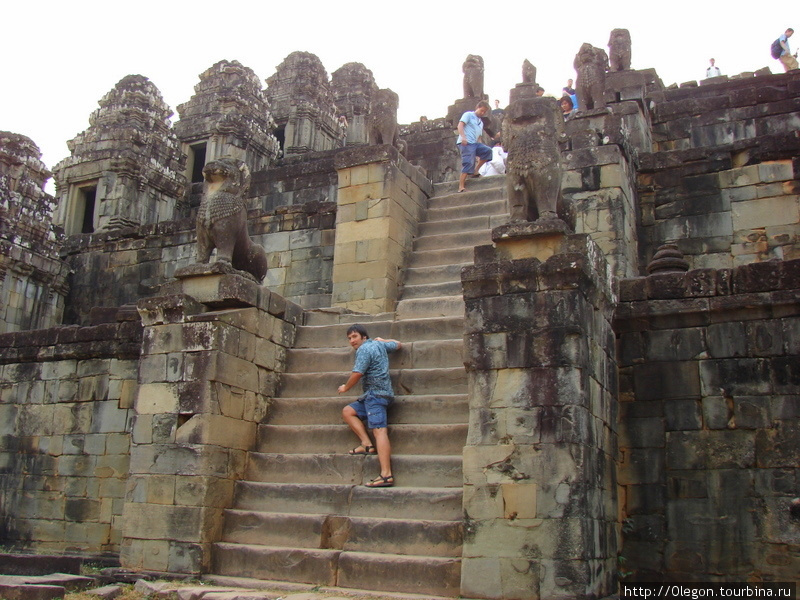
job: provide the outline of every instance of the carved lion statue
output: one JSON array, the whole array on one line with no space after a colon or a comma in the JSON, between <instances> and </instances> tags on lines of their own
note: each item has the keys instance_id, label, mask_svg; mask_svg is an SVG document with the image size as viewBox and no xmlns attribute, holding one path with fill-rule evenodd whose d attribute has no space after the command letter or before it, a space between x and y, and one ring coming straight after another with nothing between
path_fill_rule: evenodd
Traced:
<instances>
[{"instance_id":1,"label":"carved lion statue","mask_svg":"<svg viewBox=\"0 0 800 600\"><path fill-rule=\"evenodd\" d=\"M579 102L584 109L588 110L605 107L604 93L606 72L608 68L608 56L603 49L594 47L588 43L584 42L574 60L574 67L577 73L576 89Z\"/></svg>"},{"instance_id":2,"label":"carved lion statue","mask_svg":"<svg viewBox=\"0 0 800 600\"><path fill-rule=\"evenodd\" d=\"M522 66L522 83L536 83L536 78L537 70L535 66L527 59L525 59Z\"/></svg>"},{"instance_id":3,"label":"carved lion statue","mask_svg":"<svg viewBox=\"0 0 800 600\"><path fill-rule=\"evenodd\" d=\"M564 120L556 98L535 97L516 100L506 109L502 133L503 145L508 153L506 175L510 217L512 221L531 221L556 218L561 194L561 176L559 140L564 137Z\"/></svg>"},{"instance_id":4,"label":"carved lion statue","mask_svg":"<svg viewBox=\"0 0 800 600\"><path fill-rule=\"evenodd\" d=\"M617 71L630 70L631 66L631 39L629 30L625 29L613 29L610 35L609 44L609 55L610 71Z\"/></svg>"},{"instance_id":5,"label":"carved lion statue","mask_svg":"<svg viewBox=\"0 0 800 600\"><path fill-rule=\"evenodd\" d=\"M462 66L462 71L464 75L463 84L464 94L464 98L478 98L482 99L484 95L484 62L482 56L469 54Z\"/></svg>"},{"instance_id":6,"label":"carved lion statue","mask_svg":"<svg viewBox=\"0 0 800 600\"><path fill-rule=\"evenodd\" d=\"M234 268L251 274L260 284L267 272L267 258L265 250L260 245L253 243L248 234L247 221L247 211L244 195L250 185L250 173L246 163L232 158L222 158L206 164L203 170L204 182L204 191L200 204L197 219L197 240L196 251L198 263L208 263L213 249L217 248L217 260L229 264Z\"/></svg>"},{"instance_id":7,"label":"carved lion statue","mask_svg":"<svg viewBox=\"0 0 800 600\"><path fill-rule=\"evenodd\" d=\"M369 144L386 144L394 146L404 154L405 150L405 144L398 137L397 112L399 101L398 95L390 89L379 89L373 96L369 118Z\"/></svg>"}]
</instances>

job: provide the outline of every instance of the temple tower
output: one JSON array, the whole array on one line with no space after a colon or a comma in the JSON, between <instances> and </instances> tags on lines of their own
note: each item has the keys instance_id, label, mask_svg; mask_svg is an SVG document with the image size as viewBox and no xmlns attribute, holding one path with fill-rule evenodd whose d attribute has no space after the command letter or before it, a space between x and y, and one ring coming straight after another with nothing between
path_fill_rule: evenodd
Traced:
<instances>
[{"instance_id":1,"label":"temple tower","mask_svg":"<svg viewBox=\"0 0 800 600\"><path fill-rule=\"evenodd\" d=\"M72 154L54 167L58 202L55 221L69 235L161 222L173 218L176 199L182 196L185 184L184 161L179 142L170 128L171 112L154 84L141 75L128 75L121 80L99 102L100 108L91 115L89 128L67 143Z\"/></svg>"}]
</instances>

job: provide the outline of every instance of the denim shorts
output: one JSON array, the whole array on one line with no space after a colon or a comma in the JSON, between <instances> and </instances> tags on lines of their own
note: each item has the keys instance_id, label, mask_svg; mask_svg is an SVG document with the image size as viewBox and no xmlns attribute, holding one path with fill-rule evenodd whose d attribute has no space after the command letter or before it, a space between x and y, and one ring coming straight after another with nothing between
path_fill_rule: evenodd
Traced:
<instances>
[{"instance_id":1,"label":"denim shorts","mask_svg":"<svg viewBox=\"0 0 800 600\"><path fill-rule=\"evenodd\" d=\"M357 400L348 405L354 409L359 418L367 420L367 427L370 429L386 428L388 426L387 415L387 407L392 403L393 398L375 395L373 392L367 392Z\"/></svg>"},{"instance_id":2,"label":"denim shorts","mask_svg":"<svg viewBox=\"0 0 800 600\"><path fill-rule=\"evenodd\" d=\"M485 145L480 143L477 143L464 145L459 143L462 159L462 173L472 174L475 166L475 159L476 155L483 160L488 161L492 159L492 149Z\"/></svg>"}]
</instances>

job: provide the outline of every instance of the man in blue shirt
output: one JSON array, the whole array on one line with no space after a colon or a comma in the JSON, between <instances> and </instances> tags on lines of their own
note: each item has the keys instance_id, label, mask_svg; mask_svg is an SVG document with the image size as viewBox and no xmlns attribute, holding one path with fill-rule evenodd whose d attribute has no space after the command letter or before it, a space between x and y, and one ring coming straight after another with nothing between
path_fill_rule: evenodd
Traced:
<instances>
[{"instance_id":1,"label":"man in blue shirt","mask_svg":"<svg viewBox=\"0 0 800 600\"><path fill-rule=\"evenodd\" d=\"M396 351L402 347L401 343L395 340L385 340L379 337L371 340L363 325L355 324L347 329L348 343L356 350L355 363L347 382L338 388L339 395L348 391L360 380L362 383L363 394L354 402L344 407L342 413L343 419L360 440L360 445L349 452L353 455L377 454L380 466L380 475L365 485L369 487L392 487L394 483L391 466L391 452L386 411L394 398L389 372L389 364L388 353ZM365 419L376 440L373 446L364 424Z\"/></svg>"},{"instance_id":2,"label":"man in blue shirt","mask_svg":"<svg viewBox=\"0 0 800 600\"><path fill-rule=\"evenodd\" d=\"M466 180L469 175L477 175L481 166L492 158L492 149L479 141L483 132L483 119L491 109L487 101L480 101L477 105L475 111L468 111L463 114L458 124L458 142L462 158L462 169L459 182L458 192L464 192ZM475 162L476 155L479 159L476 167Z\"/></svg>"},{"instance_id":3,"label":"man in blue shirt","mask_svg":"<svg viewBox=\"0 0 800 600\"><path fill-rule=\"evenodd\" d=\"M783 35L781 35L778 39L780 43L782 51L779 58L786 72L791 70L798 69L798 62L796 56L796 54L792 56L788 40L793 35L794 31L792 28L788 28Z\"/></svg>"}]
</instances>

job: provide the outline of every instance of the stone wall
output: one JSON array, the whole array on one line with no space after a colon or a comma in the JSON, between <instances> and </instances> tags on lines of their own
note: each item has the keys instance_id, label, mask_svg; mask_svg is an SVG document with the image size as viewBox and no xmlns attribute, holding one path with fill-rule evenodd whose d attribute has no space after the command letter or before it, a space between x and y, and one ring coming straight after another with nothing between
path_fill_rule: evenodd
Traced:
<instances>
[{"instance_id":1,"label":"stone wall","mask_svg":"<svg viewBox=\"0 0 800 600\"><path fill-rule=\"evenodd\" d=\"M702 269L622 281L615 323L619 345L621 418L620 443L623 458L620 474L624 542L622 570L634 581L793 581L800 570L800 527L789 515L790 500L798 495L800 455L800 344L800 260L752 264L729 270Z\"/></svg>"},{"instance_id":2,"label":"stone wall","mask_svg":"<svg viewBox=\"0 0 800 600\"><path fill-rule=\"evenodd\" d=\"M170 280L177 269L194 263L196 232L193 218L138 228L68 237L62 252L73 271L64 319L66 323L85 324L90 323L90 312L93 307L118 307L157 294L160 286ZM307 307L325 306L330 304L335 208L333 204L312 202L281 210L276 215L257 210L249 213L250 237L266 249L269 269L264 284L277 293L284 294Z\"/></svg>"},{"instance_id":3,"label":"stone wall","mask_svg":"<svg viewBox=\"0 0 800 600\"><path fill-rule=\"evenodd\" d=\"M469 433L463 456L465 533L462 567L462 593L467 597L528 600L551 598L601 598L616 591L618 529L616 476L617 454L617 381L611 320L614 304L611 269L588 235L565 235L563 231L542 229L535 222L500 227L492 233L497 248L481 247L476 253L476 264L461 271L466 305L465 342L469 389Z\"/></svg>"},{"instance_id":4,"label":"stone wall","mask_svg":"<svg viewBox=\"0 0 800 600\"><path fill-rule=\"evenodd\" d=\"M120 313L119 319L129 319L94 327L61 327L0 335L0 500L1 536L5 545L17 549L35 549L40 552L118 555L121 538L121 518L129 466L130 433L142 331L136 315Z\"/></svg>"},{"instance_id":5,"label":"stone wall","mask_svg":"<svg viewBox=\"0 0 800 600\"><path fill-rule=\"evenodd\" d=\"M351 147L337 155L336 164L339 181L333 275L332 305L374 314L394 310L402 286L404 269L426 207L427 200L433 193L432 184L391 145Z\"/></svg>"},{"instance_id":6,"label":"stone wall","mask_svg":"<svg viewBox=\"0 0 800 600\"><path fill-rule=\"evenodd\" d=\"M729 268L763 260L796 258L800 249L800 191L798 157L800 142L797 132L800 127L800 74L793 72L785 75L750 78L666 91L652 112L655 152L642 155L638 178L641 218L640 266L645 266L661 243L676 243L693 268Z\"/></svg>"},{"instance_id":7,"label":"stone wall","mask_svg":"<svg viewBox=\"0 0 800 600\"><path fill-rule=\"evenodd\" d=\"M164 296L139 301L138 308L145 326L132 437L130 473L125 504L121 562L123 567L150 571L201 574L209 571L212 544L221 540L223 510L232 505L235 482L243 476L248 452L254 449L257 425L265 419L285 363L286 352L294 343L295 330L303 310L243 276L216 274L205 265L197 265L178 272L179 280L166 287Z\"/></svg>"},{"instance_id":8,"label":"stone wall","mask_svg":"<svg viewBox=\"0 0 800 600\"><path fill-rule=\"evenodd\" d=\"M283 158L278 163L268 170L253 173L249 193L251 208L272 212L279 207L294 206L310 202L336 202L338 178L334 164L334 157L337 151L333 150Z\"/></svg>"}]
</instances>

